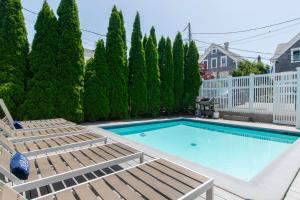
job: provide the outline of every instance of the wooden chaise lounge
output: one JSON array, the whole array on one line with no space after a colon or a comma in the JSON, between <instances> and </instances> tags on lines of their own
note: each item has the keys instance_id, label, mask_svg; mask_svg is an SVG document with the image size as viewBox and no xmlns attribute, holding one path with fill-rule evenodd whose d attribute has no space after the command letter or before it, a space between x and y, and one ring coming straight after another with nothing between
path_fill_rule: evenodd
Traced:
<instances>
[{"instance_id":1,"label":"wooden chaise lounge","mask_svg":"<svg viewBox=\"0 0 300 200\"><path fill-rule=\"evenodd\" d=\"M0 136L0 144L12 153L16 151L20 152L27 156L36 156L49 153L68 149L94 145L100 143L107 143L107 138L95 133L89 132L84 133L78 133L76 134L57 137L43 138L44 139L27 140L15 142L12 142L9 138L5 138L1 133Z\"/></svg>"},{"instance_id":2,"label":"wooden chaise lounge","mask_svg":"<svg viewBox=\"0 0 300 200\"><path fill-rule=\"evenodd\" d=\"M69 126L73 126L76 124L74 123L61 118L57 118L55 119L49 119L37 120L23 121L19 121L19 122L22 126L23 127L22 130L28 130L45 128L56 127ZM7 124L13 128L15 128L14 125L14 121L12 117L3 100L4 99L0 99L0 106L2 109L5 115L5 117L1 120L3 121Z\"/></svg>"},{"instance_id":3,"label":"wooden chaise lounge","mask_svg":"<svg viewBox=\"0 0 300 200\"><path fill-rule=\"evenodd\" d=\"M196 198L206 192L206 200L213 200L213 180L200 174L168 161L162 159L158 159L137 166L90 180L83 183L61 189L58 191L50 191L50 193L42 196L31 197L25 196L29 199L50 200L84 200L89 199L94 200L98 199L107 200L121 200L119 199L136 200L144 199L153 200L164 200L168 199L191 200ZM8 199L13 200L25 200L25 197L20 195L26 191L17 187L19 186L8 187L6 184L2 184L0 195L0 200Z\"/></svg>"},{"instance_id":4,"label":"wooden chaise lounge","mask_svg":"<svg viewBox=\"0 0 300 200\"><path fill-rule=\"evenodd\" d=\"M0 119L0 129L4 130L3 131L3 134L6 136L13 142L23 141L28 140L33 140L45 138L57 137L61 136L72 135L78 133L87 133L90 131L85 128L81 126L77 125L75 126L65 127L49 128L34 130L15 130L13 129L9 126L5 124Z\"/></svg>"},{"instance_id":5,"label":"wooden chaise lounge","mask_svg":"<svg viewBox=\"0 0 300 200\"><path fill-rule=\"evenodd\" d=\"M112 143L93 147L80 149L67 152L34 158L29 158L30 168L30 174L27 181L19 180L15 175L10 172L10 161L12 154L5 149L1 147L0 156L0 173L5 182L12 184L15 189L26 191L30 190L33 188L41 187L45 185L49 185L54 184L54 187L58 187L56 183L64 180L68 180L69 184L72 185L70 179L96 171L95 174L101 169L117 165L121 163L136 159L138 159L143 163L143 153L136 150L126 145L119 143Z\"/></svg>"}]
</instances>

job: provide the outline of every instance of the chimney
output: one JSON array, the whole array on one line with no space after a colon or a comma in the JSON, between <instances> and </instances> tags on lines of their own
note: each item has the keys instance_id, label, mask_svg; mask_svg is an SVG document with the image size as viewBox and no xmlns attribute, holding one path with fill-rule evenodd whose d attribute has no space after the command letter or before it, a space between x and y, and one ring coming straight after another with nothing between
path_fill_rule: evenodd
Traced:
<instances>
[{"instance_id":1,"label":"chimney","mask_svg":"<svg viewBox=\"0 0 300 200\"><path fill-rule=\"evenodd\" d=\"M258 54L257 62L259 63L263 62L261 60L261 56L259 55Z\"/></svg>"},{"instance_id":2,"label":"chimney","mask_svg":"<svg viewBox=\"0 0 300 200\"><path fill-rule=\"evenodd\" d=\"M229 50L229 42L225 42L224 45L225 50Z\"/></svg>"}]
</instances>

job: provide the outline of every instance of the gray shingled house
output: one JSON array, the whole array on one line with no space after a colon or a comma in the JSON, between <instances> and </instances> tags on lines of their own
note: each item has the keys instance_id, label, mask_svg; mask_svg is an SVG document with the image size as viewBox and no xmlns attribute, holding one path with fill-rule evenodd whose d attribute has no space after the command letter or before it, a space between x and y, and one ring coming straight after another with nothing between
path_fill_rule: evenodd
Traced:
<instances>
[{"instance_id":1,"label":"gray shingled house","mask_svg":"<svg viewBox=\"0 0 300 200\"><path fill-rule=\"evenodd\" d=\"M230 51L229 48L229 43L225 43L224 46L219 45L212 43L209 47L209 48L205 50L204 54L200 57L199 62L202 66L204 65L207 69L208 72L212 72L216 78L220 78L225 77L232 75L233 71L238 68L240 62L243 60L241 56L237 54Z\"/></svg>"},{"instance_id":2,"label":"gray shingled house","mask_svg":"<svg viewBox=\"0 0 300 200\"><path fill-rule=\"evenodd\" d=\"M296 67L300 67L300 33L298 33L293 39L286 43L282 43L278 45L275 52L273 57L271 58L272 68L272 72L279 73L279 72L296 71Z\"/></svg>"}]
</instances>

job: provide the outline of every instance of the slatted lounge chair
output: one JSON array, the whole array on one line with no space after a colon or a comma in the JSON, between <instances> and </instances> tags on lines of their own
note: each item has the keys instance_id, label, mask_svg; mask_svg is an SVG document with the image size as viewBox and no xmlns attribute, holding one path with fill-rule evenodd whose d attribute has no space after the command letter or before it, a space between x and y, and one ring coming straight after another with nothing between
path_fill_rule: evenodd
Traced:
<instances>
[{"instance_id":1,"label":"slatted lounge chair","mask_svg":"<svg viewBox=\"0 0 300 200\"><path fill-rule=\"evenodd\" d=\"M26 200L23 196L19 194L11 188L3 183L4 182L0 182L0 200Z\"/></svg>"},{"instance_id":2,"label":"slatted lounge chair","mask_svg":"<svg viewBox=\"0 0 300 200\"><path fill-rule=\"evenodd\" d=\"M87 148L53 155L29 159L30 165L30 175L27 181L22 181L9 172L9 163L11 154L3 148L0 155L0 173L5 177L5 181L13 185L16 189L27 191L27 189L31 190L46 185L52 184L57 187L60 186L56 183L66 180L70 184L76 182L71 180L83 175L87 174L95 173L95 179L100 171L98 170L117 165L121 163L136 159L140 159L140 162L143 162L143 153L121 143L113 143L111 144L103 145L91 148ZM101 176L101 173L97 176Z\"/></svg>"},{"instance_id":3,"label":"slatted lounge chair","mask_svg":"<svg viewBox=\"0 0 300 200\"><path fill-rule=\"evenodd\" d=\"M114 173L90 180L86 182L62 189L59 191L52 191L46 195L32 198L32 199L47 200L84 200L88 199L117 200L121 199L138 200L142 199L157 200L179 199L180 200L191 200L196 198L202 194L206 193L206 200L213 200L213 180L207 177L171 162L163 159L158 159L142 164ZM19 193L25 192L25 190L17 186L10 188L2 184L2 195L15 199Z\"/></svg>"},{"instance_id":4,"label":"slatted lounge chair","mask_svg":"<svg viewBox=\"0 0 300 200\"><path fill-rule=\"evenodd\" d=\"M12 153L16 151L20 152L27 156L35 156L48 153L60 151L68 149L94 145L98 143L107 142L107 138L95 133L90 132L81 133L57 137L47 138L32 140L27 140L16 142L12 142L7 138L0 134L0 144Z\"/></svg>"},{"instance_id":5,"label":"slatted lounge chair","mask_svg":"<svg viewBox=\"0 0 300 200\"><path fill-rule=\"evenodd\" d=\"M70 135L78 133L84 133L89 131L85 128L81 126L77 125L78 126L63 127L51 128L35 130L31 130L13 129L9 126L4 123L0 120L0 129L2 129L3 130L5 135L8 136L11 141L15 142L27 140L32 140L46 138L62 136L66 135Z\"/></svg>"},{"instance_id":6,"label":"slatted lounge chair","mask_svg":"<svg viewBox=\"0 0 300 200\"><path fill-rule=\"evenodd\" d=\"M75 123L67 121L67 120L61 118L57 118L55 119L48 119L38 120L22 121L18 122L22 125L23 129L21 130L29 130L45 128L54 127L71 126L75 125ZM0 99L0 106L2 109L5 115L5 117L1 120L3 121L12 128L14 129L14 121L12 117L3 100L4 99Z\"/></svg>"}]
</instances>

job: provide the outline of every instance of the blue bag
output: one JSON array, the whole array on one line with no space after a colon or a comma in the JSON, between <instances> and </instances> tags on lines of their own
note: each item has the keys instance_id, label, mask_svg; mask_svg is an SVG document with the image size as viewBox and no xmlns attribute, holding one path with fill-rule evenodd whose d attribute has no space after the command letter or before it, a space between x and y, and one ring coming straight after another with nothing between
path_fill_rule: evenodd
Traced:
<instances>
[{"instance_id":1,"label":"blue bag","mask_svg":"<svg viewBox=\"0 0 300 200\"><path fill-rule=\"evenodd\" d=\"M22 154L18 152L14 154L11 159L10 166L11 172L17 177L22 180L26 180L28 178L29 174L29 162L27 158L27 157Z\"/></svg>"},{"instance_id":2,"label":"blue bag","mask_svg":"<svg viewBox=\"0 0 300 200\"><path fill-rule=\"evenodd\" d=\"M14 121L14 127L17 129L23 129L23 127L19 121Z\"/></svg>"}]
</instances>

